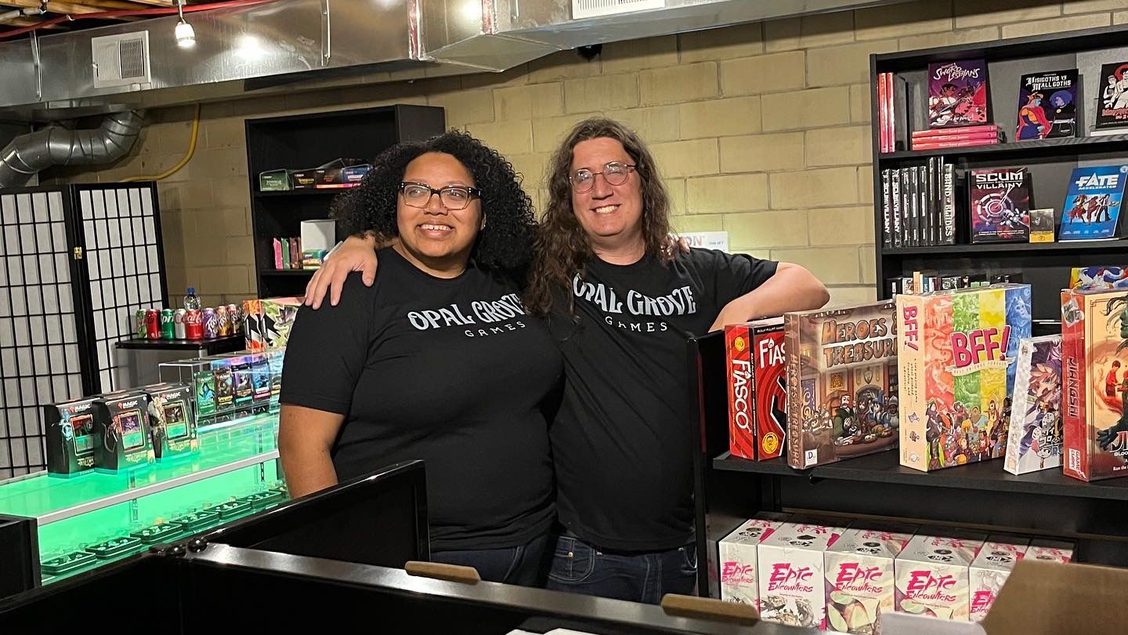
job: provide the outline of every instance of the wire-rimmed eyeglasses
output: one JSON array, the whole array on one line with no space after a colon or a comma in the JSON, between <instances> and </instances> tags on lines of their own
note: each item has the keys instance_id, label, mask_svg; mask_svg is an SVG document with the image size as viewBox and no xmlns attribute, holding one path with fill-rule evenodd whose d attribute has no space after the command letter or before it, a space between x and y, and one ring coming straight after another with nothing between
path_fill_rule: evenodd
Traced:
<instances>
[{"instance_id":1,"label":"wire-rimmed eyeglasses","mask_svg":"<svg viewBox=\"0 0 1128 635\"><path fill-rule=\"evenodd\" d=\"M422 208L426 207L433 195L438 195L443 206L449 210L460 210L466 208L474 198L481 198L481 189L469 186L449 186L437 189L421 183L404 181L400 185L400 191L406 204L413 207Z\"/></svg>"},{"instance_id":2,"label":"wire-rimmed eyeglasses","mask_svg":"<svg viewBox=\"0 0 1128 635\"><path fill-rule=\"evenodd\" d=\"M615 186L622 185L628 180L630 171L635 169L636 165L613 161L605 164L602 171L598 172L585 168L577 170L569 176L573 189L578 192L586 192L593 187L597 175L602 175L608 184Z\"/></svg>"}]
</instances>

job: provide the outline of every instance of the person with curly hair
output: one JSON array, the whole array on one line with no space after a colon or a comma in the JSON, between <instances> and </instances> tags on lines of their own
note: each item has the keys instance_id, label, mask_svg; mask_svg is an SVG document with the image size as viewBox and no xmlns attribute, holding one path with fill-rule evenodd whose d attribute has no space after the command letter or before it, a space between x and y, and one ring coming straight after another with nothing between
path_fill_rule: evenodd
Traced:
<instances>
[{"instance_id":1,"label":"person with curly hair","mask_svg":"<svg viewBox=\"0 0 1128 635\"><path fill-rule=\"evenodd\" d=\"M684 249L671 233L669 197L652 154L638 135L617 121L597 117L579 122L559 145L549 164L547 206L538 230L524 301L533 313L544 317L564 359L565 380L561 403L550 430L560 525L548 582L548 588L656 604L665 593L692 593L696 579L692 492L692 412L686 354L686 338L761 317L821 307L830 299L826 287L802 266L704 249ZM355 269L374 277L376 264L371 244L352 236L349 243L307 287L306 302L318 306L327 291L335 302L344 271Z\"/></svg>"},{"instance_id":2,"label":"person with curly hair","mask_svg":"<svg viewBox=\"0 0 1128 635\"><path fill-rule=\"evenodd\" d=\"M557 393L563 370L559 353L540 320L530 318L518 297L515 280L522 279L530 260L534 223L531 199L523 192L510 164L497 153L465 133L450 132L425 142L396 145L381 154L359 187L334 199L333 214L345 230L393 243L377 252L382 266L379 280L367 287L355 273L345 281L343 299L334 307L300 309L289 339L283 373L279 437L279 453L291 495L296 498L400 461L425 460L432 560L475 567L484 579L527 585L539 584L555 515L552 466L543 403Z\"/></svg>"}]
</instances>

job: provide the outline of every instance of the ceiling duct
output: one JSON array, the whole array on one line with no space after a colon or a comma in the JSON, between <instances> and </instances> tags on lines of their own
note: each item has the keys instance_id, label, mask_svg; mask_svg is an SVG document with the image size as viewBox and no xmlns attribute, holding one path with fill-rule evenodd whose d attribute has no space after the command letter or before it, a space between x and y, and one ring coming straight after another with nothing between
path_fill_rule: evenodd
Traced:
<instances>
[{"instance_id":1,"label":"ceiling duct","mask_svg":"<svg viewBox=\"0 0 1128 635\"><path fill-rule=\"evenodd\" d=\"M0 189L23 186L39 171L56 165L93 165L110 163L126 155L136 140L143 125L142 115L131 111L107 116L97 129L70 130L57 125L48 126L40 130L14 138L0 153Z\"/></svg>"},{"instance_id":2,"label":"ceiling duct","mask_svg":"<svg viewBox=\"0 0 1128 635\"><path fill-rule=\"evenodd\" d=\"M896 3L902 0L423 0L280 0L269 3L194 13L185 17L195 31L195 47L180 48L176 39L177 15L138 22L0 42L0 117L30 121L70 118L78 114L108 113L128 108L162 106L228 98L285 86L348 85L484 71L502 71L562 49L616 41L672 34L782 17ZM92 39L146 33L147 72L136 81L101 87L94 84L98 72L92 52ZM573 3L604 4L597 17L573 19ZM629 13L606 13L629 7Z\"/></svg>"}]
</instances>

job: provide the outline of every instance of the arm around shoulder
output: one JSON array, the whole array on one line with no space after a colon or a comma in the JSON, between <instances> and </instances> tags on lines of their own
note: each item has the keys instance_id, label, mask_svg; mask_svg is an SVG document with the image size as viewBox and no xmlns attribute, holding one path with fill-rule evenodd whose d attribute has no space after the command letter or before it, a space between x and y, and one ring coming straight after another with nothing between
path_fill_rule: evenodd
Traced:
<instances>
[{"instance_id":1,"label":"arm around shoulder","mask_svg":"<svg viewBox=\"0 0 1128 635\"><path fill-rule=\"evenodd\" d=\"M821 308L829 301L830 297L825 285L803 266L792 263L781 262L777 265L775 273L757 288L729 302L720 312L709 331L718 330L728 324L737 324L762 317L775 316L788 312Z\"/></svg>"}]
</instances>

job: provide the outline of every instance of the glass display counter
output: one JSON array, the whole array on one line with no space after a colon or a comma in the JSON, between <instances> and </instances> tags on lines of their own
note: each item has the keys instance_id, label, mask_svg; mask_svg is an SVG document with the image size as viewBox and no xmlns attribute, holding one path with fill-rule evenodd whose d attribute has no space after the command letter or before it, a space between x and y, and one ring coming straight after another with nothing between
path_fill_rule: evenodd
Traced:
<instances>
[{"instance_id":1,"label":"glass display counter","mask_svg":"<svg viewBox=\"0 0 1128 635\"><path fill-rule=\"evenodd\" d=\"M114 473L93 471L69 477L48 476L45 472L0 482L0 515L35 519L38 529L38 559L44 585L147 550L151 545L166 543L272 506L286 498L277 461L277 414L262 414L201 429L198 454L160 461L150 466Z\"/></svg>"}]
</instances>

